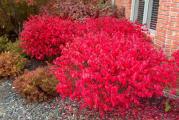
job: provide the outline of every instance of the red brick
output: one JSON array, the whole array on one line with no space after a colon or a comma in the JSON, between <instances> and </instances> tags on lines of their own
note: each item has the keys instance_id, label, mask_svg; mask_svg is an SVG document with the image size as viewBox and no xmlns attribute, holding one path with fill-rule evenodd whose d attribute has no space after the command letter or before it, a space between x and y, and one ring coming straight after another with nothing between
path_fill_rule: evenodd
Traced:
<instances>
[{"instance_id":1,"label":"red brick","mask_svg":"<svg viewBox=\"0 0 179 120\"><path fill-rule=\"evenodd\" d=\"M157 25L156 31L156 35L154 38L154 43L158 46L163 48L167 54L170 54L177 49L179 49L179 0L160 0L160 2ZM130 18L131 5L131 1L133 0L116 0L116 5L117 3L118 8L122 6L125 7L125 11L127 19L128 18Z\"/></svg>"}]
</instances>

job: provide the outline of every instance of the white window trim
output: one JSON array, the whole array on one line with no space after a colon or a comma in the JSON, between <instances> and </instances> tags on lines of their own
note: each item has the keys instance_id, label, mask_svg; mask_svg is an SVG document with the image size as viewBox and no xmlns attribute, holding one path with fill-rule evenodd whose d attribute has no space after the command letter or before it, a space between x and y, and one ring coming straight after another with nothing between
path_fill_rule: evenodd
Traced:
<instances>
[{"instance_id":1,"label":"white window trim","mask_svg":"<svg viewBox=\"0 0 179 120\"><path fill-rule=\"evenodd\" d=\"M137 18L138 10L138 5L139 1L137 0L132 0L131 13L130 20L134 22Z\"/></svg>"},{"instance_id":2,"label":"white window trim","mask_svg":"<svg viewBox=\"0 0 179 120\"><path fill-rule=\"evenodd\" d=\"M144 9L143 22L143 24L147 25L147 27L151 24L148 23L149 21L148 17L149 19L149 13L151 13L149 9L152 7L149 7L151 2L149 2L154 0L145 0ZM152 9L151 8L151 10L152 10ZM147 15L147 13L148 13L148 14ZM150 16L151 16L151 15L150 14Z\"/></svg>"},{"instance_id":3,"label":"white window trim","mask_svg":"<svg viewBox=\"0 0 179 120\"><path fill-rule=\"evenodd\" d=\"M153 0L145 0L144 11L143 20L143 24L146 25L146 26L149 30L150 33L154 35L156 34L156 30L150 29L150 25L152 12L152 7L149 6L152 6L153 2ZM130 20L134 22L136 21L138 13L139 0L132 0L131 11L131 13Z\"/></svg>"}]
</instances>

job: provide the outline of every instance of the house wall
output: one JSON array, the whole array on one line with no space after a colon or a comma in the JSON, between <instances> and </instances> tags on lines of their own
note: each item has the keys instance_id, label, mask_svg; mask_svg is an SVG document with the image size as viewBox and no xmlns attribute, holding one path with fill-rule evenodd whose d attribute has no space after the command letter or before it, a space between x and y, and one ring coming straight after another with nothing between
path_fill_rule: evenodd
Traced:
<instances>
[{"instance_id":1,"label":"house wall","mask_svg":"<svg viewBox=\"0 0 179 120\"><path fill-rule=\"evenodd\" d=\"M179 49L179 0L160 0L160 4L159 8L157 25L156 32L154 39L154 44L161 48L169 55L174 51ZM116 0L116 4L118 8L122 7L126 8L125 9L126 18L130 18L131 8L131 6L132 0Z\"/></svg>"},{"instance_id":2,"label":"house wall","mask_svg":"<svg viewBox=\"0 0 179 120\"><path fill-rule=\"evenodd\" d=\"M156 36L154 42L156 45L162 47L166 53L170 55L174 51L178 49L179 49L179 0L160 0L159 12L158 16L157 27L157 31Z\"/></svg>"},{"instance_id":3,"label":"house wall","mask_svg":"<svg viewBox=\"0 0 179 120\"><path fill-rule=\"evenodd\" d=\"M128 18L130 18L131 8L131 4L132 0L115 0L116 4L116 5L118 8L123 7L125 8L125 12L126 18L130 19Z\"/></svg>"}]
</instances>

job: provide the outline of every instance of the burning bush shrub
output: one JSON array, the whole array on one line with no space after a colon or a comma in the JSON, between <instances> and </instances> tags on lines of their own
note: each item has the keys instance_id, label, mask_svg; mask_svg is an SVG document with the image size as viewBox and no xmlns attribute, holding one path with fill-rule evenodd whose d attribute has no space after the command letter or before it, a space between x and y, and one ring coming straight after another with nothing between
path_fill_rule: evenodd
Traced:
<instances>
[{"instance_id":1,"label":"burning bush shrub","mask_svg":"<svg viewBox=\"0 0 179 120\"><path fill-rule=\"evenodd\" d=\"M31 101L42 101L46 100L51 97L56 95L55 89L58 81L56 80L54 76L50 73L49 72L47 67L40 67L36 69L37 70L27 72L15 79L14 83L13 81L13 85L15 88L15 90L28 100Z\"/></svg>"},{"instance_id":2,"label":"burning bush shrub","mask_svg":"<svg viewBox=\"0 0 179 120\"><path fill-rule=\"evenodd\" d=\"M179 72L179 50L178 50L176 51L171 55L174 57L174 60L177 66Z\"/></svg>"},{"instance_id":3,"label":"burning bush shrub","mask_svg":"<svg viewBox=\"0 0 179 120\"><path fill-rule=\"evenodd\" d=\"M10 52L3 52L5 53L1 53L0 56L0 78L2 77L15 76L19 75L22 71L25 65L25 61L27 60L21 57L20 56L19 54L15 54Z\"/></svg>"},{"instance_id":4,"label":"burning bush shrub","mask_svg":"<svg viewBox=\"0 0 179 120\"><path fill-rule=\"evenodd\" d=\"M79 22L75 22L76 30L75 32L76 36L81 36L85 35L85 34L90 32L95 34L101 32L101 31L105 32L110 35L113 36L114 33L119 32L117 33L122 33L126 36L130 35L135 33L136 34L141 37L145 37L146 36L141 29L141 25L137 24L135 24L135 25L129 22L128 20L124 19L117 19L113 17L102 17L98 18L89 18ZM146 40L149 41L150 41L150 39L146 37Z\"/></svg>"},{"instance_id":5,"label":"burning bush shrub","mask_svg":"<svg viewBox=\"0 0 179 120\"><path fill-rule=\"evenodd\" d=\"M39 60L43 60L48 57L52 57L57 56L61 53L61 47L67 42L71 41L72 37L73 39L73 34L74 28L72 22L68 20L63 20L57 17L45 16L34 16L30 18L29 19L24 25L24 28L20 35L21 43L21 45L23 49L26 54Z\"/></svg>"},{"instance_id":6,"label":"burning bush shrub","mask_svg":"<svg viewBox=\"0 0 179 120\"><path fill-rule=\"evenodd\" d=\"M63 46L68 42L70 42L76 37L82 36L87 33L92 31L92 32L96 32L103 31L110 32L111 35L117 30L122 28L123 32L127 33L125 34L131 34L130 29L134 29L134 26L125 20L121 21L117 19L109 17L103 17L98 19L92 18L81 22L81 21L76 22L68 20L63 20L58 17L47 16L42 15L44 16L34 16L29 19L24 25L24 30L20 33L21 46L26 54L39 60L43 60L47 58L52 58L60 55L62 46ZM142 35L144 35L139 32L137 32L138 27L136 25L135 30L136 28L136 32ZM126 25L125 27L123 24L124 22ZM103 24L107 24L104 27Z\"/></svg>"},{"instance_id":7,"label":"burning bush shrub","mask_svg":"<svg viewBox=\"0 0 179 120\"><path fill-rule=\"evenodd\" d=\"M111 23L115 26L108 26L108 22L115 21L111 19L112 20L107 22L102 21L103 25L101 31L97 32L93 29L88 28L92 31L87 33L82 37L76 38L72 43L67 45L62 51L62 55L54 61L54 73L58 80L59 80L59 84L57 86L57 92L64 97L69 97L81 101L83 107L86 107L99 110L102 113L115 110L115 111L119 111L123 109L128 108L133 105L139 105L142 98L148 98L162 96L165 88L174 86L176 81L176 72L173 65L166 58L162 53L154 48L151 43L147 41L143 34L141 29L135 25L134 26L131 22L115 20L117 24ZM88 24L99 24L98 20ZM97 29L100 29L99 25Z\"/></svg>"},{"instance_id":8,"label":"burning bush shrub","mask_svg":"<svg viewBox=\"0 0 179 120\"><path fill-rule=\"evenodd\" d=\"M176 70L178 71L178 75L177 78L178 76L177 81L177 86L176 84L177 90L176 89L178 97L179 95L179 50L175 51L172 55L174 59L174 61L176 65Z\"/></svg>"}]
</instances>

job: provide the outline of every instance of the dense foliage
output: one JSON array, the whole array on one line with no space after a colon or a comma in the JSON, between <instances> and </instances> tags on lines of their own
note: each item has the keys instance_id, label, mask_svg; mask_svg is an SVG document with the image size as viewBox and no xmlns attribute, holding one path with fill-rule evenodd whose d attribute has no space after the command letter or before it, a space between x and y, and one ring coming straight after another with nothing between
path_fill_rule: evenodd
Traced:
<instances>
[{"instance_id":1,"label":"dense foliage","mask_svg":"<svg viewBox=\"0 0 179 120\"><path fill-rule=\"evenodd\" d=\"M16 42L11 42L11 41L6 44L6 51L12 52L12 53L16 54L20 54L21 56L22 52L22 48L20 46L20 41L18 40L14 41Z\"/></svg>"},{"instance_id":2,"label":"dense foliage","mask_svg":"<svg viewBox=\"0 0 179 120\"><path fill-rule=\"evenodd\" d=\"M141 37L145 37L146 39L146 41L150 41L149 37L143 33L145 31L141 31L141 26L137 24L135 24L135 26L128 21L129 20L123 19L117 19L113 17L101 17L99 18L89 18L82 21L76 23L76 30L75 32L76 36L82 36L86 34L87 33L92 33L96 34L102 31L103 32L105 32L110 35L113 36L114 33L122 32L125 36L128 36L134 34L134 33Z\"/></svg>"},{"instance_id":3,"label":"dense foliage","mask_svg":"<svg viewBox=\"0 0 179 120\"><path fill-rule=\"evenodd\" d=\"M45 4L47 0L35 0L35 1L37 4L30 5L29 2L27 4L26 0L0 0L0 18L1 16L0 23L0 36L5 34L8 35L8 38L13 39L17 37L19 32L21 31L23 21L27 19L27 17L28 17L33 14L37 14L39 11L39 7ZM27 1L31 1L33 0L29 0Z\"/></svg>"},{"instance_id":4,"label":"dense foliage","mask_svg":"<svg viewBox=\"0 0 179 120\"><path fill-rule=\"evenodd\" d=\"M15 90L28 100L31 101L43 101L49 99L51 97L56 95L55 89L58 82L53 75L49 72L47 67L40 67L36 69L37 70L27 72L23 74L23 75L16 78L14 82L13 80L13 85L15 88Z\"/></svg>"},{"instance_id":5,"label":"dense foliage","mask_svg":"<svg viewBox=\"0 0 179 120\"><path fill-rule=\"evenodd\" d=\"M88 25L81 27L83 28L80 32L80 28L78 32L85 33L82 37L77 37L71 44L67 44L66 48L62 49L62 55L55 60L54 72L56 76L59 81L57 88L57 92L64 97L69 97L81 101L83 107L93 108L98 110L102 113L115 110L115 111L119 111L124 108L128 108L133 105L138 105L143 98L159 97L163 95L163 91L166 87L168 88L175 87L176 79L176 73L174 64L166 58L162 52L156 50L145 36L139 26L131 23L125 20L120 20L112 18L102 18L96 19L87 20Z\"/></svg>"},{"instance_id":6,"label":"dense foliage","mask_svg":"<svg viewBox=\"0 0 179 120\"><path fill-rule=\"evenodd\" d=\"M19 40L17 40L14 42L10 41L6 36L2 36L1 38L0 36L0 53L3 52L8 51L14 53L18 53L18 54L22 52L22 50L20 46Z\"/></svg>"},{"instance_id":7,"label":"dense foliage","mask_svg":"<svg viewBox=\"0 0 179 120\"><path fill-rule=\"evenodd\" d=\"M9 42L8 38L6 36L2 36L1 38L0 36L0 53L6 51L7 47L7 43Z\"/></svg>"},{"instance_id":8,"label":"dense foliage","mask_svg":"<svg viewBox=\"0 0 179 120\"><path fill-rule=\"evenodd\" d=\"M111 17L98 18L98 19L93 18L89 18L84 21L77 21L79 22L73 21L60 19L59 17L55 17L43 15L37 15L39 16L34 16L29 18L29 20L25 22L23 31L20 33L21 46L26 54L39 60L43 60L47 58L55 57L60 55L62 47L63 46L68 42L70 42L76 37L80 37L89 32L92 32L97 33L101 31L104 31L111 35L119 29L125 33L127 35L131 34L132 33L130 29L136 29L135 33L140 35L138 36L144 36L144 34L140 32L138 32L140 27L141 26L134 26L128 22L124 20L119 21L118 19L111 19ZM126 26L123 25L123 23L126 23Z\"/></svg>"},{"instance_id":9,"label":"dense foliage","mask_svg":"<svg viewBox=\"0 0 179 120\"><path fill-rule=\"evenodd\" d=\"M41 12L49 15L57 15L63 18L68 18L76 20L92 17L94 18L104 16L113 16L119 18L121 18L125 16L125 9L123 8L119 9L119 10L114 7L115 8L112 8L110 0L54 0L50 0L48 3L41 8Z\"/></svg>"},{"instance_id":10,"label":"dense foliage","mask_svg":"<svg viewBox=\"0 0 179 120\"><path fill-rule=\"evenodd\" d=\"M174 57L174 61L176 62L176 64L179 72L179 50L175 51L172 55Z\"/></svg>"},{"instance_id":11,"label":"dense foliage","mask_svg":"<svg viewBox=\"0 0 179 120\"><path fill-rule=\"evenodd\" d=\"M29 6L33 6L37 5L41 6L39 5L43 5L49 0L15 0L17 4L18 3L25 3Z\"/></svg>"},{"instance_id":12,"label":"dense foliage","mask_svg":"<svg viewBox=\"0 0 179 120\"><path fill-rule=\"evenodd\" d=\"M75 28L73 26L73 22L69 20L63 20L58 17L46 16L32 16L34 17L30 17L28 21L25 22L23 30L20 35L21 42L21 46L26 54L32 56L30 57L34 57L39 60L43 60L48 57L52 57L57 56L61 53L61 47L67 42L71 41L73 37L73 33L75 30Z\"/></svg>"},{"instance_id":13,"label":"dense foliage","mask_svg":"<svg viewBox=\"0 0 179 120\"><path fill-rule=\"evenodd\" d=\"M176 64L176 68L178 72L177 86L177 91L176 89L178 97L179 95L179 50L178 50L176 51L172 54L172 55Z\"/></svg>"},{"instance_id":14,"label":"dense foliage","mask_svg":"<svg viewBox=\"0 0 179 120\"><path fill-rule=\"evenodd\" d=\"M19 54L15 54L10 52L3 52L5 53L1 53L0 56L0 78L3 77L15 76L19 75L22 71L25 65L26 59L22 58Z\"/></svg>"}]
</instances>

